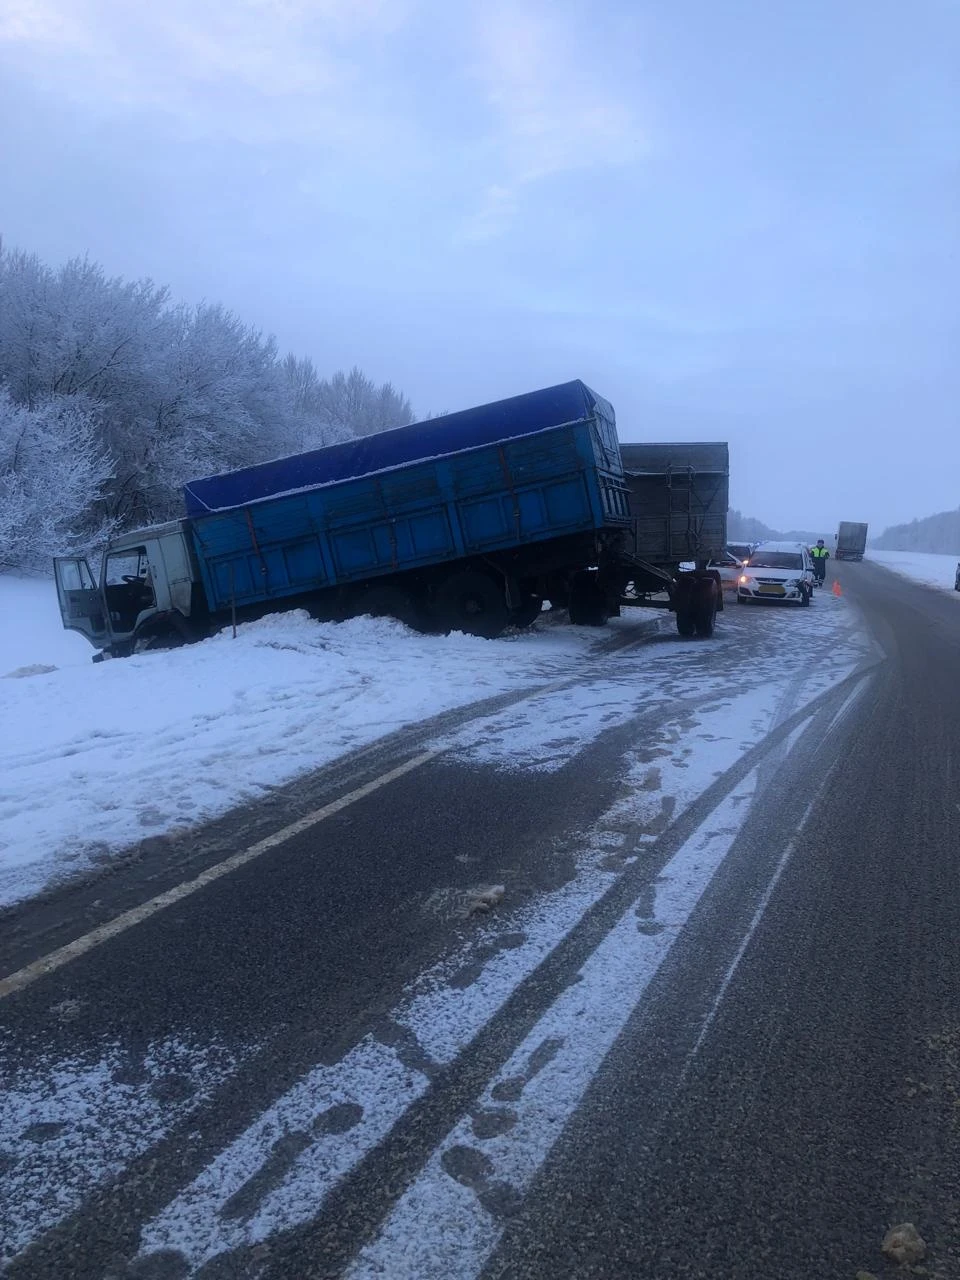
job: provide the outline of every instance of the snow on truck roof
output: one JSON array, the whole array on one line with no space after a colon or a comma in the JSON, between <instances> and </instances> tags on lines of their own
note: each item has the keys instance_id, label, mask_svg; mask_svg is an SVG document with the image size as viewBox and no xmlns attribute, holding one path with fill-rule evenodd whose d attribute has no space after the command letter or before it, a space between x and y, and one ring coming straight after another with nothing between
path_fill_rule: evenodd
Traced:
<instances>
[{"instance_id":1,"label":"snow on truck roof","mask_svg":"<svg viewBox=\"0 0 960 1280\"><path fill-rule=\"evenodd\" d=\"M121 533L110 539L109 544L110 552L141 544L148 539L154 539L182 531L184 522L181 518L170 521Z\"/></svg>"},{"instance_id":2,"label":"snow on truck roof","mask_svg":"<svg viewBox=\"0 0 960 1280\"><path fill-rule=\"evenodd\" d=\"M192 517L237 507L263 499L392 470L411 463L446 456L594 418L599 419L612 436L611 470L620 470L613 406L579 380L570 382L434 418L324 448L235 471L191 481L183 487L187 514Z\"/></svg>"}]
</instances>

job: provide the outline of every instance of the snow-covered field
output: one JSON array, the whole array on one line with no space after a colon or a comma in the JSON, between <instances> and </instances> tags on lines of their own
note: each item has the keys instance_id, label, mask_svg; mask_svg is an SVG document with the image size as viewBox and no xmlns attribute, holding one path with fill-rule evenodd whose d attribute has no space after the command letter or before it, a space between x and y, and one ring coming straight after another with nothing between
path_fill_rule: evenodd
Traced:
<instances>
[{"instance_id":1,"label":"snow-covered field","mask_svg":"<svg viewBox=\"0 0 960 1280\"><path fill-rule=\"evenodd\" d=\"M448 709L565 673L606 636L593 630L539 623L534 631L490 642L465 635L420 637L392 620L355 619L343 624L320 624L300 610L269 617L180 650L91 664L92 648L80 635L63 632L52 581L0 577L0 611L4 620L0 659L0 721L7 729L0 741L0 906L33 895L57 879L82 872L141 838L191 825L269 793L271 789L398 728ZM648 619L632 618L621 625L647 625Z\"/></svg>"},{"instance_id":2,"label":"snow-covered field","mask_svg":"<svg viewBox=\"0 0 960 1280\"><path fill-rule=\"evenodd\" d=\"M871 550L866 553L868 559L916 582L953 591L960 554L956 556L909 552Z\"/></svg>"}]
</instances>

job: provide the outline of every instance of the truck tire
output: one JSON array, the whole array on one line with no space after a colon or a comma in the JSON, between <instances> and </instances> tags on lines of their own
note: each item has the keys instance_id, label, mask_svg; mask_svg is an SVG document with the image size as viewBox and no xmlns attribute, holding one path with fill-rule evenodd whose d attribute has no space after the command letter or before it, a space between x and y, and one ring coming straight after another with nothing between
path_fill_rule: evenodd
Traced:
<instances>
[{"instance_id":1,"label":"truck tire","mask_svg":"<svg viewBox=\"0 0 960 1280\"><path fill-rule=\"evenodd\" d=\"M569 615L571 624L584 626L599 627L606 625L610 615L605 594L599 586L596 573L588 570L577 573L574 578L569 598Z\"/></svg>"},{"instance_id":2,"label":"truck tire","mask_svg":"<svg viewBox=\"0 0 960 1280\"><path fill-rule=\"evenodd\" d=\"M174 649L190 642L194 637L186 623L175 615L166 619L136 635L129 645L128 654L132 655Z\"/></svg>"},{"instance_id":3,"label":"truck tire","mask_svg":"<svg viewBox=\"0 0 960 1280\"><path fill-rule=\"evenodd\" d=\"M713 580L699 582L696 593L694 619L696 635L702 638L710 638L714 634L717 611L717 591Z\"/></svg>"},{"instance_id":4,"label":"truck tire","mask_svg":"<svg viewBox=\"0 0 960 1280\"><path fill-rule=\"evenodd\" d=\"M692 638L696 633L696 617L692 610L688 609L684 609L676 611L676 622L678 634L684 638Z\"/></svg>"},{"instance_id":5,"label":"truck tire","mask_svg":"<svg viewBox=\"0 0 960 1280\"><path fill-rule=\"evenodd\" d=\"M487 575L476 570L464 570L451 576L441 583L434 596L434 611L440 626L449 631L459 631L485 638L497 638L510 622L510 612L507 607L503 588Z\"/></svg>"}]
</instances>

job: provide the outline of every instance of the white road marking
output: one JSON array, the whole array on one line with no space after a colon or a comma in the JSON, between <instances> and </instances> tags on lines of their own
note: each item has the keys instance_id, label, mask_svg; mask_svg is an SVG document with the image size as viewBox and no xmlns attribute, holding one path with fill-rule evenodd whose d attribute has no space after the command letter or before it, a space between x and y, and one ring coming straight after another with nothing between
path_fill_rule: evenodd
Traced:
<instances>
[{"instance_id":1,"label":"white road marking","mask_svg":"<svg viewBox=\"0 0 960 1280\"><path fill-rule=\"evenodd\" d=\"M181 883L111 920L19 970L0 980L0 999L19 991L170 906L185 899L264 854L430 761L438 755L436 751L428 750L302 818L226 859L206 869L194 878Z\"/></svg>"},{"instance_id":2,"label":"white road marking","mask_svg":"<svg viewBox=\"0 0 960 1280\"><path fill-rule=\"evenodd\" d=\"M755 769L717 808L668 863L658 880L652 918L639 920L633 903L583 966L579 981L568 987L542 1017L474 1105L471 1112L452 1129L399 1202L377 1238L361 1252L348 1274L349 1280L468 1280L479 1275L502 1235L506 1215L526 1191L538 1171L731 848L746 817L757 777Z\"/></svg>"}]
</instances>

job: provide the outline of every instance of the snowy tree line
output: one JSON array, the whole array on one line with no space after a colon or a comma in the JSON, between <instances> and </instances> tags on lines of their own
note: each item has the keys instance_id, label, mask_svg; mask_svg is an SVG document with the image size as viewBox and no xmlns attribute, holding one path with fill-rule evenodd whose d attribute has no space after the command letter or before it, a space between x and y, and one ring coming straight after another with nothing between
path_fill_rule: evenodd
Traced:
<instances>
[{"instance_id":1,"label":"snowy tree line","mask_svg":"<svg viewBox=\"0 0 960 1280\"><path fill-rule=\"evenodd\" d=\"M811 543L822 537L827 539L832 531L812 532L808 530L798 530L778 531L755 518L746 516L736 509L731 508L728 512L727 536L729 541L757 543L769 540L799 541Z\"/></svg>"},{"instance_id":2,"label":"snowy tree line","mask_svg":"<svg viewBox=\"0 0 960 1280\"><path fill-rule=\"evenodd\" d=\"M960 508L940 513L904 524L887 528L872 544L879 549L944 554L960 557Z\"/></svg>"},{"instance_id":3,"label":"snowy tree line","mask_svg":"<svg viewBox=\"0 0 960 1280\"><path fill-rule=\"evenodd\" d=\"M388 382L377 386L358 369L321 378L311 359L279 354L276 343L217 304L184 305L173 302L167 289L147 280L133 282L108 277L100 266L80 257L53 269L34 256L0 246L0 568L42 567L53 554L94 545L112 531L169 519L181 512L180 487L188 479L248 465L413 421L410 402Z\"/></svg>"}]
</instances>

